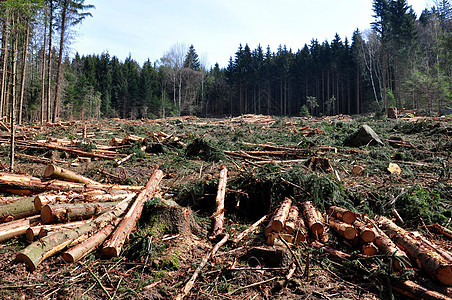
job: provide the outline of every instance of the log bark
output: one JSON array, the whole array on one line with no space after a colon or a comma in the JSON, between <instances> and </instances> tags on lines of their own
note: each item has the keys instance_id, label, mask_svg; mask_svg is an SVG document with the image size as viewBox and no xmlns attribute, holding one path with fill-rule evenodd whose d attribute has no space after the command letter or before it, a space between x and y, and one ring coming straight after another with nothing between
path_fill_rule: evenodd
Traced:
<instances>
[{"instance_id":1,"label":"log bark","mask_svg":"<svg viewBox=\"0 0 452 300\"><path fill-rule=\"evenodd\" d=\"M348 224L352 224L355 222L356 218L356 214L353 212L347 209L341 207L335 206L331 206L328 210L328 214L333 217L342 221Z\"/></svg>"},{"instance_id":2,"label":"log bark","mask_svg":"<svg viewBox=\"0 0 452 300\"><path fill-rule=\"evenodd\" d=\"M294 236L291 234L287 234L275 232L271 232L267 237L267 245L269 246L273 246L276 240L280 238L281 239L282 239L288 243L293 243L294 241Z\"/></svg>"},{"instance_id":3,"label":"log bark","mask_svg":"<svg viewBox=\"0 0 452 300\"><path fill-rule=\"evenodd\" d=\"M36 270L37 266L45 259L62 250L69 245L70 245L76 240L92 231L97 230L107 225L119 217L126 211L131 199L125 199L113 208L99 216L91 222L73 229L70 229L54 233L34 242L17 254L16 261L25 263L30 270L32 271Z\"/></svg>"},{"instance_id":4,"label":"log bark","mask_svg":"<svg viewBox=\"0 0 452 300\"><path fill-rule=\"evenodd\" d=\"M272 219L272 227L271 227L273 232L281 232L284 228L285 223L289 213L291 207L292 201L290 198L285 198L278 209L275 213Z\"/></svg>"},{"instance_id":5,"label":"log bark","mask_svg":"<svg viewBox=\"0 0 452 300\"><path fill-rule=\"evenodd\" d=\"M308 228L317 239L322 235L324 231L323 218L320 213L313 205L311 201L306 201L301 204Z\"/></svg>"},{"instance_id":6,"label":"log bark","mask_svg":"<svg viewBox=\"0 0 452 300\"><path fill-rule=\"evenodd\" d=\"M408 280L409 281L392 281L392 288L399 293L403 295L412 299L436 300L452 300L452 298L438 292L429 290L422 286L412 281Z\"/></svg>"},{"instance_id":7,"label":"log bark","mask_svg":"<svg viewBox=\"0 0 452 300\"><path fill-rule=\"evenodd\" d=\"M350 224L335 218L329 218L328 222L331 227L341 236L349 240L350 240L354 239L357 235L358 233L354 226L350 225Z\"/></svg>"},{"instance_id":8,"label":"log bark","mask_svg":"<svg viewBox=\"0 0 452 300\"><path fill-rule=\"evenodd\" d=\"M237 236L237 237L232 240L234 243L238 243L240 241L246 236L250 233L254 231L267 219L268 215L264 215L264 216L254 223L244 231Z\"/></svg>"},{"instance_id":9,"label":"log bark","mask_svg":"<svg viewBox=\"0 0 452 300\"><path fill-rule=\"evenodd\" d=\"M224 226L223 228L224 216L224 202L227 180L227 172L228 172L227 168L223 167L220 172L220 175L216 199L216 211L214 214L214 218L213 233L210 239L215 239L219 236L223 234Z\"/></svg>"},{"instance_id":10,"label":"log bark","mask_svg":"<svg viewBox=\"0 0 452 300\"><path fill-rule=\"evenodd\" d=\"M37 214L37 212L35 209L33 201L33 197L25 197L15 202L8 204L0 206L0 223L4 222L8 222L14 220Z\"/></svg>"},{"instance_id":11,"label":"log bark","mask_svg":"<svg viewBox=\"0 0 452 300\"><path fill-rule=\"evenodd\" d=\"M55 204L45 205L41 210L41 216L42 222L46 224L62 222L69 222L73 220L77 220L86 219L99 214L108 209L118 204L118 202L106 202L102 203L83 203L65 204L67 203L59 204Z\"/></svg>"},{"instance_id":12,"label":"log bark","mask_svg":"<svg viewBox=\"0 0 452 300\"><path fill-rule=\"evenodd\" d=\"M34 226L40 223L40 216L34 216L26 218L17 220L6 223L0 225L0 242L2 242L11 238L25 234L27 229L31 226Z\"/></svg>"},{"instance_id":13,"label":"log bark","mask_svg":"<svg viewBox=\"0 0 452 300\"><path fill-rule=\"evenodd\" d=\"M65 181L81 183L88 184L99 184L99 183L89 178L83 176L77 173L70 170L65 169L52 164L49 164L45 169L44 173L44 177L63 180Z\"/></svg>"},{"instance_id":14,"label":"log bark","mask_svg":"<svg viewBox=\"0 0 452 300\"><path fill-rule=\"evenodd\" d=\"M410 235L409 232L401 228L385 217L378 217L377 222L389 236L392 236L398 246L402 248L417 264L422 269L433 278L445 285L452 286L452 262L445 258L437 252L428 247L421 241L417 240Z\"/></svg>"},{"instance_id":15,"label":"log bark","mask_svg":"<svg viewBox=\"0 0 452 300\"><path fill-rule=\"evenodd\" d=\"M375 245L374 243L366 243L362 245L362 251L364 255L369 256L373 256L377 255L378 251L378 249Z\"/></svg>"},{"instance_id":16,"label":"log bark","mask_svg":"<svg viewBox=\"0 0 452 300\"><path fill-rule=\"evenodd\" d=\"M436 251L436 252L452 263L452 255L446 250L440 247L427 239L420 233L416 231L412 231L414 232L410 232L410 233L416 240L421 241L425 246L430 248L432 251Z\"/></svg>"},{"instance_id":17,"label":"log bark","mask_svg":"<svg viewBox=\"0 0 452 300\"><path fill-rule=\"evenodd\" d=\"M393 266L396 270L400 271L406 268L410 268L411 266L409 262L409 258L407 257L406 253L401 250L382 230L378 230L376 236L375 243L378 248L380 252L386 253L393 258Z\"/></svg>"},{"instance_id":18,"label":"log bark","mask_svg":"<svg viewBox=\"0 0 452 300\"><path fill-rule=\"evenodd\" d=\"M435 232L443 235L451 239L452 239L452 230L449 229L442 226L438 224L434 224L430 225L427 225L427 227L431 230Z\"/></svg>"},{"instance_id":19,"label":"log bark","mask_svg":"<svg viewBox=\"0 0 452 300\"><path fill-rule=\"evenodd\" d=\"M145 203L156 191L160 182L163 177L163 172L157 169L147 183L145 189L139 194L129 210L115 230L109 240L105 244L102 250L102 255L109 257L115 257L119 256L121 250L124 243L128 237L135 226L137 221L140 217L142 212L143 207Z\"/></svg>"},{"instance_id":20,"label":"log bark","mask_svg":"<svg viewBox=\"0 0 452 300\"><path fill-rule=\"evenodd\" d=\"M119 223L120 219L119 218L113 223L115 224L110 224L103 228L86 240L78 245L66 251L62 255L62 257L65 262L72 263L80 259L88 254L94 250L102 244L108 237L113 231L118 223Z\"/></svg>"},{"instance_id":21,"label":"log bark","mask_svg":"<svg viewBox=\"0 0 452 300\"><path fill-rule=\"evenodd\" d=\"M34 205L36 210L40 210L44 206L49 204L58 203L66 203L89 202L112 202L121 201L131 196L137 194L124 191L117 191L121 193L115 193L115 191L111 191L111 193L106 193L101 190L93 190L83 193L71 193L73 192L56 194L53 192L45 193L38 195L34 198Z\"/></svg>"},{"instance_id":22,"label":"log bark","mask_svg":"<svg viewBox=\"0 0 452 300\"><path fill-rule=\"evenodd\" d=\"M360 238L366 243L370 243L375 241L376 236L375 232L372 227L372 226L366 224L360 221L356 220L354 224L358 230Z\"/></svg>"},{"instance_id":23,"label":"log bark","mask_svg":"<svg viewBox=\"0 0 452 300\"><path fill-rule=\"evenodd\" d=\"M32 242L37 238L41 238L48 235L48 233L53 232L60 231L77 227L86 224L92 220L84 220L82 221L77 221L68 223L58 224L45 225L43 224L30 227L26 230L25 234L27 241Z\"/></svg>"},{"instance_id":24,"label":"log bark","mask_svg":"<svg viewBox=\"0 0 452 300\"><path fill-rule=\"evenodd\" d=\"M297 206L293 205L290 208L287 219L284 226L284 233L292 234L297 226L298 221L299 217L299 210Z\"/></svg>"}]
</instances>

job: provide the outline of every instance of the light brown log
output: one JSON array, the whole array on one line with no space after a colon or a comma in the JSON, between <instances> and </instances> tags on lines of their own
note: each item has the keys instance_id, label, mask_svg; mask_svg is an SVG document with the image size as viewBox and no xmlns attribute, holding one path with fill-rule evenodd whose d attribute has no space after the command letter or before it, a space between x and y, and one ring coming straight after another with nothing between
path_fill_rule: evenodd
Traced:
<instances>
[{"instance_id":1,"label":"light brown log","mask_svg":"<svg viewBox=\"0 0 452 300\"><path fill-rule=\"evenodd\" d=\"M366 243L370 243L375 241L376 235L371 225L368 225L360 221L356 220L354 224L358 230L359 235L362 240Z\"/></svg>"},{"instance_id":2,"label":"light brown log","mask_svg":"<svg viewBox=\"0 0 452 300\"><path fill-rule=\"evenodd\" d=\"M290 208L287 219L284 225L284 233L292 234L294 231L297 225L299 217L299 210L297 206L293 205Z\"/></svg>"},{"instance_id":3,"label":"light brown log","mask_svg":"<svg viewBox=\"0 0 452 300\"><path fill-rule=\"evenodd\" d=\"M213 228L213 232L211 238L212 239L216 238L223 233L224 227L223 229L224 215L224 201L227 182L227 172L228 172L227 168L223 167L220 172L220 175L216 199L216 211L213 218L214 220Z\"/></svg>"},{"instance_id":4,"label":"light brown log","mask_svg":"<svg viewBox=\"0 0 452 300\"><path fill-rule=\"evenodd\" d=\"M373 244L375 243L366 243L362 245L362 251L364 255L369 256L373 256L377 255L378 251L378 248Z\"/></svg>"},{"instance_id":5,"label":"light brown log","mask_svg":"<svg viewBox=\"0 0 452 300\"><path fill-rule=\"evenodd\" d=\"M446 250L442 248L430 241L426 238L420 233L416 231L413 231L409 233L413 236L413 238L418 240L422 242L425 246L430 248L432 251L436 251L446 259L452 263L452 255Z\"/></svg>"},{"instance_id":6,"label":"light brown log","mask_svg":"<svg viewBox=\"0 0 452 300\"><path fill-rule=\"evenodd\" d=\"M12 203L0 206L0 223L4 222L8 222L14 220L26 217L37 213L34 206L33 201L33 197L24 197L17 201Z\"/></svg>"},{"instance_id":7,"label":"light brown log","mask_svg":"<svg viewBox=\"0 0 452 300\"><path fill-rule=\"evenodd\" d=\"M126 240L135 226L137 221L140 217L142 212L143 207L146 201L151 198L156 191L160 182L163 177L163 172L157 169L147 183L145 189L139 194L129 210L115 230L110 238L106 242L102 250L102 255L109 257L117 257L120 253L123 245Z\"/></svg>"},{"instance_id":8,"label":"light brown log","mask_svg":"<svg viewBox=\"0 0 452 300\"><path fill-rule=\"evenodd\" d=\"M69 204L65 203L61 204L49 204L42 207L41 212L41 218L43 223L47 224L61 222L68 222L74 220L86 219L99 214L111 207L115 206L119 202L104 202L102 203L79 203Z\"/></svg>"},{"instance_id":9,"label":"light brown log","mask_svg":"<svg viewBox=\"0 0 452 300\"><path fill-rule=\"evenodd\" d=\"M401 228L385 217L378 217L377 222L389 236L392 236L398 246L402 248L417 264L421 268L429 274L432 278L436 279L443 284L448 286L452 286L452 263L437 252L433 251L422 242L413 238L409 233L409 232Z\"/></svg>"},{"instance_id":10,"label":"light brown log","mask_svg":"<svg viewBox=\"0 0 452 300\"><path fill-rule=\"evenodd\" d=\"M306 201L301 204L302 206L303 213L305 217L306 222L309 229L316 238L321 236L323 234L324 230L323 218L320 213L313 205L311 201Z\"/></svg>"},{"instance_id":11,"label":"light brown log","mask_svg":"<svg viewBox=\"0 0 452 300\"><path fill-rule=\"evenodd\" d=\"M427 227L431 230L435 232L443 235L451 239L452 239L452 230L449 229L438 224L433 224L431 225L427 225Z\"/></svg>"},{"instance_id":12,"label":"light brown log","mask_svg":"<svg viewBox=\"0 0 452 300\"><path fill-rule=\"evenodd\" d=\"M60 231L77 227L86 224L92 220L84 220L82 221L77 221L68 223L58 224L44 225L44 224L33 226L27 229L26 233L25 233L27 241L32 242L37 238L41 238L48 235L48 233L53 232Z\"/></svg>"},{"instance_id":13,"label":"light brown log","mask_svg":"<svg viewBox=\"0 0 452 300\"><path fill-rule=\"evenodd\" d=\"M264 234L266 237L270 234L271 234L273 230L272 231L272 226L273 220L270 220L265 229L264 230Z\"/></svg>"},{"instance_id":14,"label":"light brown log","mask_svg":"<svg viewBox=\"0 0 452 300\"><path fill-rule=\"evenodd\" d=\"M293 243L294 239L294 236L291 234L286 234L282 233L272 232L267 237L267 245L269 246L273 246L275 242L279 237L288 243Z\"/></svg>"},{"instance_id":15,"label":"light brown log","mask_svg":"<svg viewBox=\"0 0 452 300\"><path fill-rule=\"evenodd\" d=\"M285 198L278 209L275 213L272 219L272 231L275 232L280 232L284 229L284 225L288 216L292 201L290 198Z\"/></svg>"},{"instance_id":16,"label":"light brown log","mask_svg":"<svg viewBox=\"0 0 452 300\"><path fill-rule=\"evenodd\" d=\"M380 252L387 254L393 258L393 266L396 270L400 271L406 268L410 268L411 266L408 258L405 252L400 249L383 231L377 229L375 243L378 248Z\"/></svg>"},{"instance_id":17,"label":"light brown log","mask_svg":"<svg viewBox=\"0 0 452 300\"><path fill-rule=\"evenodd\" d=\"M129 205L130 199L125 199L113 208L102 214L92 221L86 224L73 229L69 229L54 233L34 242L17 254L16 261L25 263L31 271L36 270L37 266L45 259L62 250L69 245L82 236L99 229L107 225L126 211Z\"/></svg>"},{"instance_id":18,"label":"light brown log","mask_svg":"<svg viewBox=\"0 0 452 300\"><path fill-rule=\"evenodd\" d=\"M436 300L452 300L450 297L435 291L428 290L428 289L412 281L408 280L403 282L399 281L392 281L392 288L399 293L403 295L412 299Z\"/></svg>"},{"instance_id":19,"label":"light brown log","mask_svg":"<svg viewBox=\"0 0 452 300\"><path fill-rule=\"evenodd\" d=\"M329 222L330 227L331 227L341 236L349 240L350 240L354 239L357 235L357 231L354 226L351 225L341 220L333 218L329 218L328 222Z\"/></svg>"},{"instance_id":20,"label":"light brown log","mask_svg":"<svg viewBox=\"0 0 452 300\"><path fill-rule=\"evenodd\" d=\"M92 179L88 178L70 170L67 170L58 166L51 164L45 168L44 175L44 177L49 178L58 179L66 181L82 183L87 184L99 184L99 183Z\"/></svg>"},{"instance_id":21,"label":"light brown log","mask_svg":"<svg viewBox=\"0 0 452 300\"><path fill-rule=\"evenodd\" d=\"M119 218L113 223L115 224L110 224L106 226L100 230L83 242L76 246L66 251L62 255L62 257L65 262L72 263L80 259L88 254L101 245L108 237L113 231L121 219Z\"/></svg>"},{"instance_id":22,"label":"light brown log","mask_svg":"<svg viewBox=\"0 0 452 300\"><path fill-rule=\"evenodd\" d=\"M2 224L0 224L0 242L2 242L11 238L25 234L27 229L31 226L34 226L40 223L40 216L33 216L31 217L30 217L9 222Z\"/></svg>"},{"instance_id":23,"label":"light brown log","mask_svg":"<svg viewBox=\"0 0 452 300\"><path fill-rule=\"evenodd\" d=\"M234 243L238 243L240 241L246 236L250 233L254 231L267 219L268 215L265 215L262 217L241 233L238 236L232 240Z\"/></svg>"},{"instance_id":24,"label":"light brown log","mask_svg":"<svg viewBox=\"0 0 452 300\"><path fill-rule=\"evenodd\" d=\"M328 210L328 214L333 217L342 221L348 224L352 224L355 222L356 218L356 214L353 212L347 209L341 207L335 206L331 206Z\"/></svg>"}]
</instances>

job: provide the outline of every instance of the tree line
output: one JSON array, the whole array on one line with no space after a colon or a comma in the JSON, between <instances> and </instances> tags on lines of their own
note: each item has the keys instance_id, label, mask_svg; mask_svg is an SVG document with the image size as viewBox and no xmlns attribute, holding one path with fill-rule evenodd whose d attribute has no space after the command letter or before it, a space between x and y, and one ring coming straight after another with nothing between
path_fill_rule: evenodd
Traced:
<instances>
[{"instance_id":1,"label":"tree line","mask_svg":"<svg viewBox=\"0 0 452 300\"><path fill-rule=\"evenodd\" d=\"M382 111L388 107L421 109L429 113L436 113L452 103L452 69L450 63L452 56L452 8L450 0L436 0L434 7L426 8L418 18L405 0L373 0L374 21L370 30L362 32L357 29L349 40L336 34L332 40L319 42L316 38L296 51L281 44L276 51L261 46L251 49L248 44L240 45L226 67L216 64L210 68L198 55L193 45L176 44L155 61L148 60L141 66L130 56L123 60L105 53L69 58L67 54L74 26L90 15L90 10L95 8L81 0L2 0L0 5L1 52L0 59L0 118L14 119L17 114L18 123L55 121L59 119L83 119L113 117L137 119L186 114L204 116L217 116L256 113L279 115L311 115L356 114L372 111Z\"/></svg>"}]
</instances>

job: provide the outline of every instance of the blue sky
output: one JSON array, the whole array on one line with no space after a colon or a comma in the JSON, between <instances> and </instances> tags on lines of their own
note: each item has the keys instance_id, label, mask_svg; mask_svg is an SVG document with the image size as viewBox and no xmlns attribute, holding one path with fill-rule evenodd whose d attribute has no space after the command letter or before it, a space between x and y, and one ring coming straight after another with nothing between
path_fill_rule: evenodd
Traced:
<instances>
[{"instance_id":1,"label":"blue sky","mask_svg":"<svg viewBox=\"0 0 452 300\"><path fill-rule=\"evenodd\" d=\"M230 56L234 56L240 43L244 45L248 43L252 50L260 43L264 49L269 45L274 52L279 45L285 45L295 51L301 48L315 37L321 42L325 40L331 41L337 32L343 39L350 38L356 27L363 31L369 28L372 21L372 0L284 0L280 1L256 0L158 0L86 0L85 3L95 5L96 9L91 11L93 17L85 19L77 29L77 35L71 46L72 55L78 52L82 55L108 53L123 60L130 54L140 65L149 58L152 62L158 60L176 43L193 44L199 56L210 66L218 62L222 68L227 65ZM407 0L419 16L425 7L431 7L431 0Z\"/></svg>"}]
</instances>

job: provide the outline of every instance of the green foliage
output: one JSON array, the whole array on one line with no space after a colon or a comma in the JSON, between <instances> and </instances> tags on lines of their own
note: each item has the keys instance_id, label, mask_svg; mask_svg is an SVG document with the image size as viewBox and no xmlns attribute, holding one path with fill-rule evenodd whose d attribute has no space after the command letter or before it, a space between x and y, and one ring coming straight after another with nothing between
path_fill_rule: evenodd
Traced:
<instances>
[{"instance_id":1,"label":"green foliage","mask_svg":"<svg viewBox=\"0 0 452 300\"><path fill-rule=\"evenodd\" d=\"M215 161L225 160L226 157L222 151L214 147L212 142L205 139L195 138L187 147L185 153L186 157L198 157L206 161Z\"/></svg>"},{"instance_id":2,"label":"green foliage","mask_svg":"<svg viewBox=\"0 0 452 300\"><path fill-rule=\"evenodd\" d=\"M311 115L306 105L303 105L300 110L299 115L302 117L310 117Z\"/></svg>"}]
</instances>

